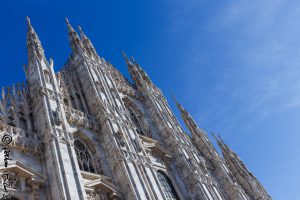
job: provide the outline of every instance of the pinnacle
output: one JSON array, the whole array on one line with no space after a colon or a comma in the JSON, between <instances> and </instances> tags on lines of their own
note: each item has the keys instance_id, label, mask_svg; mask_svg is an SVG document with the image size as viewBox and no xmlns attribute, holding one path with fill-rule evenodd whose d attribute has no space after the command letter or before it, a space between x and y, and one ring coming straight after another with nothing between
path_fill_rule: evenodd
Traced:
<instances>
[{"instance_id":1,"label":"pinnacle","mask_svg":"<svg viewBox=\"0 0 300 200\"><path fill-rule=\"evenodd\" d=\"M79 29L80 33L83 33L83 31L81 27L81 26L78 25L78 31Z\"/></svg>"},{"instance_id":2,"label":"pinnacle","mask_svg":"<svg viewBox=\"0 0 300 200\"><path fill-rule=\"evenodd\" d=\"M211 133L215 140L218 142L218 139L215 134L211 131Z\"/></svg>"},{"instance_id":3,"label":"pinnacle","mask_svg":"<svg viewBox=\"0 0 300 200\"><path fill-rule=\"evenodd\" d=\"M68 27L69 31L73 31L73 27L71 25L67 17L65 18L66 22L66 23Z\"/></svg>"},{"instance_id":4,"label":"pinnacle","mask_svg":"<svg viewBox=\"0 0 300 200\"><path fill-rule=\"evenodd\" d=\"M27 15L26 18L27 24L30 24L30 19Z\"/></svg>"},{"instance_id":5,"label":"pinnacle","mask_svg":"<svg viewBox=\"0 0 300 200\"><path fill-rule=\"evenodd\" d=\"M80 35L81 38L86 38L86 36L81 27L82 26L78 26L78 28Z\"/></svg>"},{"instance_id":6,"label":"pinnacle","mask_svg":"<svg viewBox=\"0 0 300 200\"><path fill-rule=\"evenodd\" d=\"M174 95L171 95L176 104L177 108L181 111L179 112L183 112L184 110L184 108L182 106L177 100Z\"/></svg>"},{"instance_id":7,"label":"pinnacle","mask_svg":"<svg viewBox=\"0 0 300 200\"><path fill-rule=\"evenodd\" d=\"M70 24L68 18L66 17L65 19L67 24L69 25Z\"/></svg>"},{"instance_id":8,"label":"pinnacle","mask_svg":"<svg viewBox=\"0 0 300 200\"><path fill-rule=\"evenodd\" d=\"M132 63L130 61L123 50L122 49L122 54L128 66L129 65Z\"/></svg>"},{"instance_id":9,"label":"pinnacle","mask_svg":"<svg viewBox=\"0 0 300 200\"><path fill-rule=\"evenodd\" d=\"M177 100L173 94L171 94L172 99L174 100L176 104L179 104Z\"/></svg>"},{"instance_id":10,"label":"pinnacle","mask_svg":"<svg viewBox=\"0 0 300 200\"><path fill-rule=\"evenodd\" d=\"M27 15L26 17L27 25L28 26L28 30L33 30L33 28L31 24L30 19Z\"/></svg>"}]
</instances>

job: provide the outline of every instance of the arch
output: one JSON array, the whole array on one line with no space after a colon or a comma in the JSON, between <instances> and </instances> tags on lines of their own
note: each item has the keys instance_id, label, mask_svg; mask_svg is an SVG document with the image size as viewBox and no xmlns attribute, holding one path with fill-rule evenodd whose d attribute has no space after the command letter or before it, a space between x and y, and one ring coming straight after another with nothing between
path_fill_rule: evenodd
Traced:
<instances>
[{"instance_id":1,"label":"arch","mask_svg":"<svg viewBox=\"0 0 300 200\"><path fill-rule=\"evenodd\" d=\"M159 170L157 172L157 176L160 184L162 188L166 198L168 199L166 200L179 200L179 197L176 191L174 186L173 186L172 182L168 176L163 172Z\"/></svg>"},{"instance_id":2,"label":"arch","mask_svg":"<svg viewBox=\"0 0 300 200\"><path fill-rule=\"evenodd\" d=\"M147 123L143 118L142 116L144 115L143 111L139 107L139 105L135 103L133 99L126 97L122 98L124 104L129 112L129 116L135 125L137 132L142 135L147 136L151 135L148 124Z\"/></svg>"},{"instance_id":3,"label":"arch","mask_svg":"<svg viewBox=\"0 0 300 200\"><path fill-rule=\"evenodd\" d=\"M136 130L139 134L144 135L144 133L141 125L139 120L137 119L136 115L132 110L131 108L127 109L129 110L131 120L133 121L136 127Z\"/></svg>"},{"instance_id":4,"label":"arch","mask_svg":"<svg viewBox=\"0 0 300 200\"><path fill-rule=\"evenodd\" d=\"M76 154L80 170L86 171L86 172L102 174L103 173L101 165L99 159L95 159L95 157L92 152L88 145L82 140L79 138L75 138L74 141L74 147Z\"/></svg>"}]
</instances>

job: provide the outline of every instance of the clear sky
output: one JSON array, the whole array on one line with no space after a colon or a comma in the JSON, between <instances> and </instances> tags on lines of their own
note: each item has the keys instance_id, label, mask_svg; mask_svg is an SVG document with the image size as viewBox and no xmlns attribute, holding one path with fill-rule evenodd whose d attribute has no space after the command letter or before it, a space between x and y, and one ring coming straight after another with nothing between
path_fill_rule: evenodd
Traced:
<instances>
[{"instance_id":1,"label":"clear sky","mask_svg":"<svg viewBox=\"0 0 300 200\"><path fill-rule=\"evenodd\" d=\"M195 119L199 126L208 132L213 131L219 133L258 178L275 200L300 200L300 133L300 2L285 0L230 0L226 1L204 0L101 1L91 0L80 1L32 0L11 0L1 2L0 11L0 61L0 87L25 80L22 64L27 62L26 47L26 15L30 16L31 21L41 40L48 58L53 57L56 71L61 68L70 53L65 18L67 16L73 26L81 25L100 54L127 75L127 69L121 55L122 48L128 55L132 55L144 68L155 83L161 88L174 110L176 108L169 95L173 93Z\"/></svg>"}]
</instances>

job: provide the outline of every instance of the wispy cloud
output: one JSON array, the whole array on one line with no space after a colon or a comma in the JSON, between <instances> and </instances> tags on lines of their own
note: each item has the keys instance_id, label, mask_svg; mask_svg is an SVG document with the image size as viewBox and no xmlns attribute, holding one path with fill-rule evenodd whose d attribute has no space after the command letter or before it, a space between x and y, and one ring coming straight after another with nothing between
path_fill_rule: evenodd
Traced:
<instances>
[{"instance_id":1,"label":"wispy cloud","mask_svg":"<svg viewBox=\"0 0 300 200\"><path fill-rule=\"evenodd\" d=\"M291 108L291 106L299 106L298 93L300 86L300 80L298 76L300 72L300 42L299 37L300 29L294 19L299 19L298 9L300 5L292 5L288 2L278 1L241 1L225 5L216 10L212 9L212 13L203 17L195 12L197 10L201 13L203 4L184 3L180 10L172 10L170 17L172 23L168 30L174 35L187 34L188 38L182 56L189 59L181 63L183 76L188 78L184 81L183 88L189 88L184 92L185 96L189 96L189 100L201 98L208 101L212 101L216 104L206 109L199 105L199 115L206 115L210 116L231 118L231 123L235 123L248 115L254 114L259 117L265 117L272 112ZM238 115L228 116L228 110L232 108L233 104L239 105L244 111L238 111ZM198 25L197 21L191 21L191 19L201 19L205 22ZM227 64L216 61L219 56L220 61L228 60ZM288 8L292 11L287 14L283 8ZM214 78L214 83L209 82L206 78ZM205 94L200 95L195 91L205 91ZM192 29L193 33L181 33ZM199 88L199 86L209 88L209 90ZM212 65L209 69L205 65ZM210 35L204 35L203 31ZM205 82L212 84L207 86ZM206 39L213 40L208 42Z\"/></svg>"},{"instance_id":2,"label":"wispy cloud","mask_svg":"<svg viewBox=\"0 0 300 200\"><path fill-rule=\"evenodd\" d=\"M285 1L281 0L267 1L250 1L242 0L238 1L215 2L209 1L176 1L168 2L170 13L168 17L170 26L165 29L172 37L175 42L178 38L186 40L185 44L178 50L183 58L179 64L180 68L178 72L181 76L182 89L178 91L178 95L182 97L184 102L190 102L187 106L193 108L192 113L195 118L203 128L221 131L226 138L234 138L236 144L245 144L248 139L254 135L248 134L257 130L266 119L274 116L289 115L290 111L300 110L300 22L300 3L296 1ZM298 133L289 133L291 137L299 138ZM278 122L274 121L275 128ZM286 129L277 131L290 131ZM295 125L299 123L294 121Z\"/></svg>"}]
</instances>

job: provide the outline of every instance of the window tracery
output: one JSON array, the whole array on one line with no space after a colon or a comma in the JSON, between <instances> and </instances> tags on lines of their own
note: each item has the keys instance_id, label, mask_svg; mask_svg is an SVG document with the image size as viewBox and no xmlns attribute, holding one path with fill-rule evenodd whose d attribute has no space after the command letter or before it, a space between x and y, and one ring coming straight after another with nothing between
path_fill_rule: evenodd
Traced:
<instances>
[{"instance_id":1,"label":"window tracery","mask_svg":"<svg viewBox=\"0 0 300 200\"><path fill-rule=\"evenodd\" d=\"M102 168L100 167L94 167L96 166L94 162L93 161L90 151L86 144L81 141L77 139L74 142L75 151L76 153L79 166L80 170L81 170L93 173L102 173ZM100 162L98 161L100 166L101 166Z\"/></svg>"},{"instance_id":2,"label":"window tracery","mask_svg":"<svg viewBox=\"0 0 300 200\"><path fill-rule=\"evenodd\" d=\"M168 200L179 200L179 198L171 181L167 175L164 175L166 174L160 171L157 171L157 173L158 179L162 188L167 199Z\"/></svg>"},{"instance_id":3,"label":"window tracery","mask_svg":"<svg viewBox=\"0 0 300 200\"><path fill-rule=\"evenodd\" d=\"M131 109L129 109L130 117L131 119L134 123L136 127L136 129L139 134L144 135L143 131L142 130L140 123L136 116Z\"/></svg>"}]
</instances>

